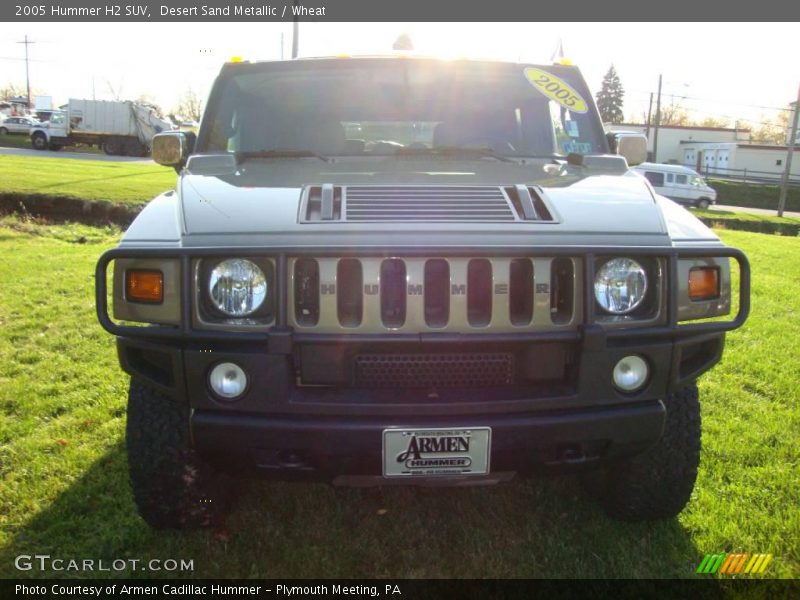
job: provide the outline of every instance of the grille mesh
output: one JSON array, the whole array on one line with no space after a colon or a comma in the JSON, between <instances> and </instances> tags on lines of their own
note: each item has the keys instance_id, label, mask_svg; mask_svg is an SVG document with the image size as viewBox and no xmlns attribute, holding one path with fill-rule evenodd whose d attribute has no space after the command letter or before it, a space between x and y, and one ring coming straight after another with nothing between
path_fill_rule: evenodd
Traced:
<instances>
[{"instance_id":1,"label":"grille mesh","mask_svg":"<svg viewBox=\"0 0 800 600\"><path fill-rule=\"evenodd\" d=\"M456 354L363 354L355 357L355 384L360 387L384 388L441 387L486 387L512 385L514 378L514 368L513 353L460 353Z\"/></svg>"}]
</instances>

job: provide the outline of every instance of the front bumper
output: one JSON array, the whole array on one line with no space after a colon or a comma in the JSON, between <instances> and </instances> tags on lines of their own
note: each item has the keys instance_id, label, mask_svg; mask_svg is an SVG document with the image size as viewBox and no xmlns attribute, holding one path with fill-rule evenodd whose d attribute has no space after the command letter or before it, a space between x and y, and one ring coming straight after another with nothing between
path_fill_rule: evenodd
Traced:
<instances>
[{"instance_id":1,"label":"front bumper","mask_svg":"<svg viewBox=\"0 0 800 600\"><path fill-rule=\"evenodd\" d=\"M225 469L253 471L274 478L308 478L335 481L344 477L381 478L381 434L386 429L491 427L491 474L529 471L568 472L596 467L605 462L635 455L658 441L666 414L662 399L672 390L687 384L719 360L725 342L722 333L680 340L610 343L597 331L571 347L573 367L562 381L500 387L437 389L363 389L333 386L303 386L293 377L297 368L292 355L270 354L256 344L228 345L179 347L118 337L118 352L124 370L192 408L191 429L195 447L203 458ZM249 388L236 403L217 400L207 385L208 373L215 364L225 361L238 363L250 376ZM635 394L622 394L613 387L610 374L616 361L629 354L641 355L653 368L647 384ZM552 343L525 345L533 358L552 354Z\"/></svg>"},{"instance_id":2,"label":"front bumper","mask_svg":"<svg viewBox=\"0 0 800 600\"><path fill-rule=\"evenodd\" d=\"M196 449L204 459L225 469L253 471L276 478L306 478L341 481L358 476L382 481L382 431L387 428L447 428L492 427L491 473L576 471L596 466L603 462L637 454L657 441L662 433L665 411L663 402L655 401L624 406L532 414L424 418L413 416L397 417L393 419L354 417L344 419L289 417L271 417L222 413L211 411L195 411L190 422Z\"/></svg>"}]
</instances>

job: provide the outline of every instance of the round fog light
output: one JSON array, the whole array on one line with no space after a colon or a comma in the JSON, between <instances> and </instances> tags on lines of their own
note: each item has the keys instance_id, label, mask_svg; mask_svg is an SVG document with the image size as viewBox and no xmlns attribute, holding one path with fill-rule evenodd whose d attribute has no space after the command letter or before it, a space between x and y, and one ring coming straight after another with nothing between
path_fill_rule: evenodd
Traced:
<instances>
[{"instance_id":1,"label":"round fog light","mask_svg":"<svg viewBox=\"0 0 800 600\"><path fill-rule=\"evenodd\" d=\"M649 369L645 360L638 356L632 355L625 357L618 361L613 370L613 381L616 387L622 391L627 392L636 391L644 385L649 375Z\"/></svg>"},{"instance_id":2,"label":"round fog light","mask_svg":"<svg viewBox=\"0 0 800 600\"><path fill-rule=\"evenodd\" d=\"M247 386L247 377L243 369L233 363L226 362L216 365L211 371L209 375L209 383L212 390L219 396L226 399L233 399L241 395L245 390Z\"/></svg>"}]
</instances>

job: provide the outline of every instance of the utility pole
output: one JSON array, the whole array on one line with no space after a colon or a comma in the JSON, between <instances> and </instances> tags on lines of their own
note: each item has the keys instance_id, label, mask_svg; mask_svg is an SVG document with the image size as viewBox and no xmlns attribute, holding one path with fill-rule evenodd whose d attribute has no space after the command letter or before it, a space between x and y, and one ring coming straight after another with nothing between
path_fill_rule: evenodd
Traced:
<instances>
[{"instance_id":1,"label":"utility pole","mask_svg":"<svg viewBox=\"0 0 800 600\"><path fill-rule=\"evenodd\" d=\"M797 140L798 120L800 113L800 86L798 86L798 94L797 101L793 115L793 122L789 139L788 150L785 167L782 179L779 200L778 217L783 217L784 210L788 188L793 152Z\"/></svg>"},{"instance_id":2,"label":"utility pole","mask_svg":"<svg viewBox=\"0 0 800 600\"><path fill-rule=\"evenodd\" d=\"M26 33L23 41L16 42L25 45L25 55L26 77L27 99L27 107L29 111L31 107L31 94L30 87L29 70L29 66L28 45L36 43L33 41L29 41Z\"/></svg>"},{"instance_id":3,"label":"utility pole","mask_svg":"<svg viewBox=\"0 0 800 600\"><path fill-rule=\"evenodd\" d=\"M656 112L653 145L653 153L652 162L657 162L658 133L661 119L661 109L660 111L661 103L662 79L662 75L659 75L658 91L657 93Z\"/></svg>"},{"instance_id":4,"label":"utility pole","mask_svg":"<svg viewBox=\"0 0 800 600\"><path fill-rule=\"evenodd\" d=\"M653 92L651 92L650 95L648 111L647 115L646 130L646 137L650 138L650 128L652 111L653 97Z\"/></svg>"},{"instance_id":5,"label":"utility pole","mask_svg":"<svg viewBox=\"0 0 800 600\"><path fill-rule=\"evenodd\" d=\"M298 17L299 16L295 15L293 21L293 28L292 51L292 59L296 59L298 55L299 41L299 24ZM297 7L297 0L294 0L293 5Z\"/></svg>"}]
</instances>

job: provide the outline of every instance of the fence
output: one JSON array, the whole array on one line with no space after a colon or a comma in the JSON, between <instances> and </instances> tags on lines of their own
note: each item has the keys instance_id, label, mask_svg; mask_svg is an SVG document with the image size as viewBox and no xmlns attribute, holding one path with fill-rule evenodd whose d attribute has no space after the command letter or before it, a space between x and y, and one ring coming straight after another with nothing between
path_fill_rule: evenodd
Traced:
<instances>
[{"instance_id":1,"label":"fence","mask_svg":"<svg viewBox=\"0 0 800 600\"><path fill-rule=\"evenodd\" d=\"M718 167L707 167L705 166L701 168L700 174L707 178L740 181L747 183L763 183L780 185L782 180L783 172L773 172L744 169L733 169ZM791 175L788 181L788 185L792 187L800 187L800 178Z\"/></svg>"}]
</instances>

